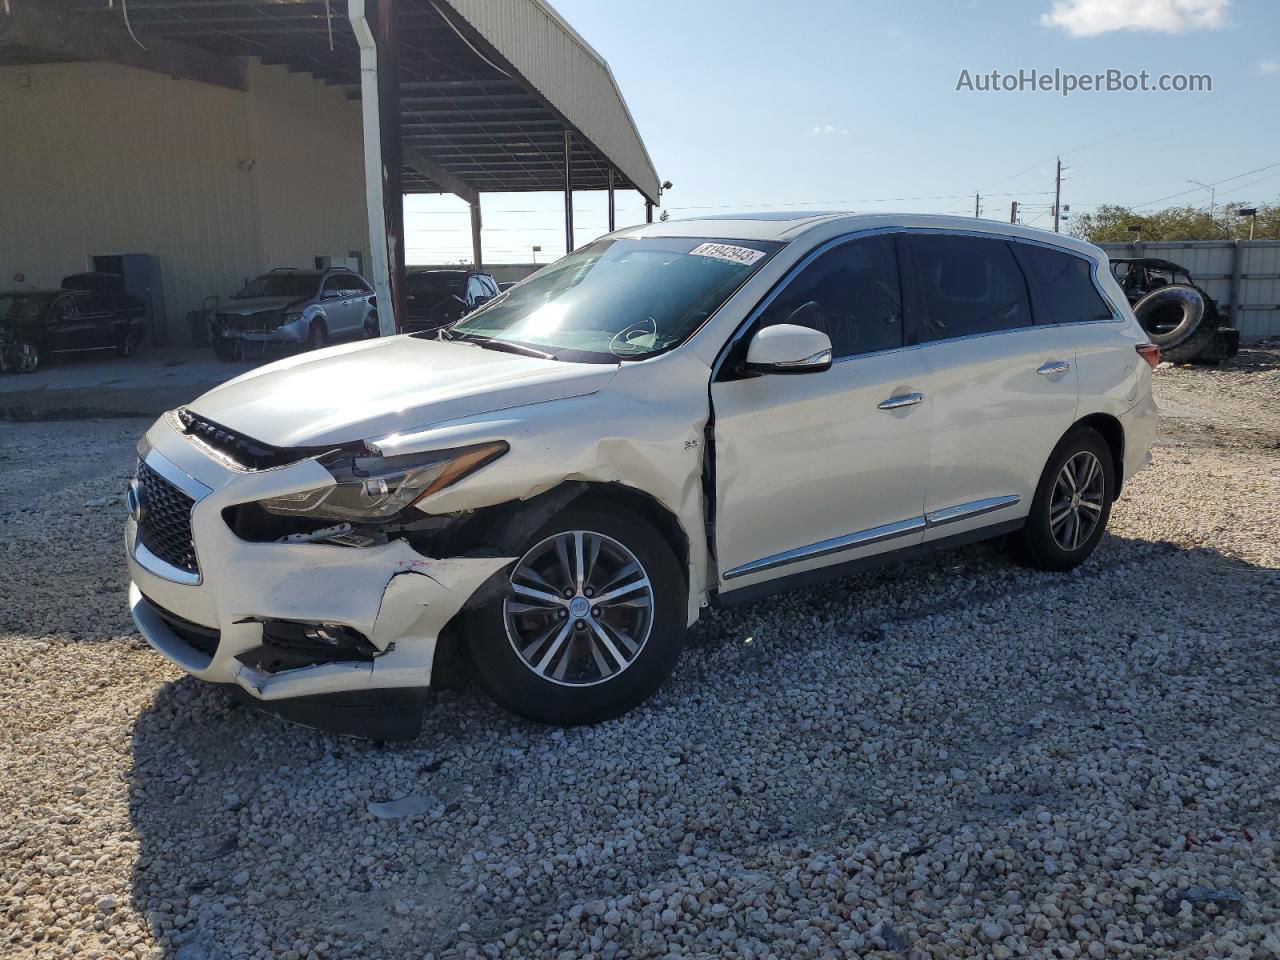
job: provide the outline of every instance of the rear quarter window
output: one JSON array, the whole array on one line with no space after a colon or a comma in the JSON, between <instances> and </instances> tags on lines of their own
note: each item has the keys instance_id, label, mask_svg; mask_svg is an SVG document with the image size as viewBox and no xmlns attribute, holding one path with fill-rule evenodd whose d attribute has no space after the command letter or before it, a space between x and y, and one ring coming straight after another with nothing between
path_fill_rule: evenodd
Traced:
<instances>
[{"instance_id":1,"label":"rear quarter window","mask_svg":"<svg viewBox=\"0 0 1280 960\"><path fill-rule=\"evenodd\" d=\"M1037 323L1077 323L1109 320L1113 318L1112 310L1094 285L1091 265L1088 260L1065 252L1025 243L1013 243L1013 248L1037 296Z\"/></svg>"}]
</instances>

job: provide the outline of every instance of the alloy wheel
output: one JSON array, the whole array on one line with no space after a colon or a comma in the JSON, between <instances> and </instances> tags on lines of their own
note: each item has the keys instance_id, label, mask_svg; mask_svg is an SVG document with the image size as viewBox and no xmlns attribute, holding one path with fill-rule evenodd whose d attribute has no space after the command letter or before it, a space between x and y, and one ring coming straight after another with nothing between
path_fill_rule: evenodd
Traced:
<instances>
[{"instance_id":1,"label":"alloy wheel","mask_svg":"<svg viewBox=\"0 0 1280 960\"><path fill-rule=\"evenodd\" d=\"M30 373L35 371L39 368L40 358L38 348L28 341L22 341L13 349L13 364L18 371L24 373Z\"/></svg>"},{"instance_id":2,"label":"alloy wheel","mask_svg":"<svg viewBox=\"0 0 1280 960\"><path fill-rule=\"evenodd\" d=\"M532 547L513 568L503 611L508 641L526 667L543 679L567 686L588 686L611 680L634 663L648 639L653 622L654 595L649 576L633 552L615 539L592 531L573 530L551 536Z\"/></svg>"},{"instance_id":3,"label":"alloy wheel","mask_svg":"<svg viewBox=\"0 0 1280 960\"><path fill-rule=\"evenodd\" d=\"M1101 519L1105 497L1105 474L1097 456L1091 451L1083 450L1074 454L1064 463L1055 482L1050 500L1050 531L1057 545L1066 551L1076 551L1091 537Z\"/></svg>"}]
</instances>

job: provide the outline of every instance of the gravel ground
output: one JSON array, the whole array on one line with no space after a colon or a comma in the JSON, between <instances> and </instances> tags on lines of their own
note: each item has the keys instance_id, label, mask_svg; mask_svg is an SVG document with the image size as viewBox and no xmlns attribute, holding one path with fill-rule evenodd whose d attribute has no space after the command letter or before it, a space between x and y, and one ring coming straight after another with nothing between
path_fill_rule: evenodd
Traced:
<instances>
[{"instance_id":1,"label":"gravel ground","mask_svg":"<svg viewBox=\"0 0 1280 960\"><path fill-rule=\"evenodd\" d=\"M600 727L559 731L515 721L472 690L438 695L418 742L383 748L292 727L183 676L140 642L126 614L120 498L143 421L0 425L0 685L0 915L0 957L231 959L235 958L541 956L1280 957L1280 349L1248 351L1224 369L1161 369L1156 393L1168 416L1153 467L1131 481L1098 554L1070 577L1026 572L986 546L856 577L722 613L698 626L672 680L648 706ZM414 809L402 817L375 805L395 799Z\"/></svg>"}]
</instances>

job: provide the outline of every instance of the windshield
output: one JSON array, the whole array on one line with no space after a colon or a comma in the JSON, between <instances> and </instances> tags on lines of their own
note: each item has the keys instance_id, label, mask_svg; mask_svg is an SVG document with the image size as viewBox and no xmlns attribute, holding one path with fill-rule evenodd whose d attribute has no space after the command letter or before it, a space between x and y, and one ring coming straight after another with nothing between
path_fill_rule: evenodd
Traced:
<instances>
[{"instance_id":1,"label":"windshield","mask_svg":"<svg viewBox=\"0 0 1280 960\"><path fill-rule=\"evenodd\" d=\"M663 237L598 240L547 267L480 310L451 326L447 338L489 340L528 345L558 359L588 361L638 360L668 350L684 341L782 246L775 242Z\"/></svg>"},{"instance_id":2,"label":"windshield","mask_svg":"<svg viewBox=\"0 0 1280 960\"><path fill-rule=\"evenodd\" d=\"M306 274L272 273L260 276L249 283L240 291L234 295L234 299L262 298L267 297L284 297L299 298L316 296L319 275Z\"/></svg>"},{"instance_id":3,"label":"windshield","mask_svg":"<svg viewBox=\"0 0 1280 960\"><path fill-rule=\"evenodd\" d=\"M0 318L11 319L34 319L39 318L54 294L0 294Z\"/></svg>"}]
</instances>

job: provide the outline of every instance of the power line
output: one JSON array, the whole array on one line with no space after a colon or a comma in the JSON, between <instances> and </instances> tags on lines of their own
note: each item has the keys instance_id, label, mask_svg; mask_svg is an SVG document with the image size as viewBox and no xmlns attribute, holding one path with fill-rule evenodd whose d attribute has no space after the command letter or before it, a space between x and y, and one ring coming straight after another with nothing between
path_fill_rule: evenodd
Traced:
<instances>
[{"instance_id":1,"label":"power line","mask_svg":"<svg viewBox=\"0 0 1280 960\"><path fill-rule=\"evenodd\" d=\"M1262 171L1280 167L1280 160L1262 167L1216 181L1211 182L1208 186L1215 186L1245 177ZM1200 191L1202 187L1194 187L1155 200L1142 203L1130 208L1135 210L1171 199Z\"/></svg>"}]
</instances>

